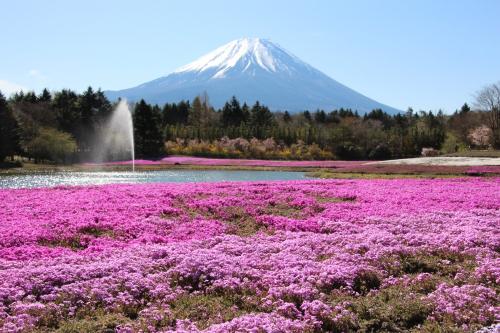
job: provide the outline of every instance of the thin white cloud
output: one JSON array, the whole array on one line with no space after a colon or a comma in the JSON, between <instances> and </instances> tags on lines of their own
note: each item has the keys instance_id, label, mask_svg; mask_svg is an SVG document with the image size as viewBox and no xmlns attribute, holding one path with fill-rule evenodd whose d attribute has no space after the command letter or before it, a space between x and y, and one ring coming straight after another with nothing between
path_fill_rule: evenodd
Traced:
<instances>
[{"instance_id":1,"label":"thin white cloud","mask_svg":"<svg viewBox=\"0 0 500 333\"><path fill-rule=\"evenodd\" d=\"M14 93L22 90L26 91L29 90L25 87L16 83L7 81L8 80L1 80L0 78L0 91L6 96L8 96Z\"/></svg>"},{"instance_id":2,"label":"thin white cloud","mask_svg":"<svg viewBox=\"0 0 500 333\"><path fill-rule=\"evenodd\" d=\"M40 74L41 74L39 70L35 69L31 69L28 73L29 76L32 77L40 76Z\"/></svg>"},{"instance_id":3,"label":"thin white cloud","mask_svg":"<svg viewBox=\"0 0 500 333\"><path fill-rule=\"evenodd\" d=\"M31 69L30 71L29 69L28 75L29 77L38 81L45 81L46 77L40 70L36 69Z\"/></svg>"}]
</instances>

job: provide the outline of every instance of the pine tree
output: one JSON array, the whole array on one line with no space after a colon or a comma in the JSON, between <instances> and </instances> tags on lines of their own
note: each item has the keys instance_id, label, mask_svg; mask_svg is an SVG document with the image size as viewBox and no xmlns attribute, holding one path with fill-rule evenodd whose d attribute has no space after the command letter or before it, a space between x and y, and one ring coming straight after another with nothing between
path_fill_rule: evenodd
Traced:
<instances>
[{"instance_id":1,"label":"pine tree","mask_svg":"<svg viewBox=\"0 0 500 333\"><path fill-rule=\"evenodd\" d=\"M303 115L306 121L310 122L312 121L312 117L310 112L307 110L303 112Z\"/></svg>"},{"instance_id":2,"label":"pine tree","mask_svg":"<svg viewBox=\"0 0 500 333\"><path fill-rule=\"evenodd\" d=\"M42 102L50 102L52 101L52 97L49 91L45 88L44 88L42 92L38 98L39 101Z\"/></svg>"},{"instance_id":3,"label":"pine tree","mask_svg":"<svg viewBox=\"0 0 500 333\"><path fill-rule=\"evenodd\" d=\"M289 123L292 119L289 112L287 111L285 111L283 116L283 120L285 123Z\"/></svg>"},{"instance_id":4,"label":"pine tree","mask_svg":"<svg viewBox=\"0 0 500 333\"><path fill-rule=\"evenodd\" d=\"M19 130L17 122L5 98L0 91L0 163L8 156L12 156L20 151Z\"/></svg>"},{"instance_id":5,"label":"pine tree","mask_svg":"<svg viewBox=\"0 0 500 333\"><path fill-rule=\"evenodd\" d=\"M265 106L261 106L258 100L254 105L251 110L250 121L251 125L255 127L268 127L273 126L273 123L274 117L271 111Z\"/></svg>"},{"instance_id":6,"label":"pine tree","mask_svg":"<svg viewBox=\"0 0 500 333\"><path fill-rule=\"evenodd\" d=\"M460 114L465 114L471 111L471 109L468 105L467 103L463 103L465 104L461 107L460 112Z\"/></svg>"},{"instance_id":7,"label":"pine tree","mask_svg":"<svg viewBox=\"0 0 500 333\"><path fill-rule=\"evenodd\" d=\"M16 92L13 94L10 99L11 101L16 103L23 102L24 100L24 91L20 90L22 91Z\"/></svg>"},{"instance_id":8,"label":"pine tree","mask_svg":"<svg viewBox=\"0 0 500 333\"><path fill-rule=\"evenodd\" d=\"M162 126L167 126L170 124L175 124L174 117L173 107L171 107L176 105L175 103L171 104L170 103L166 103L163 107L161 112L162 116Z\"/></svg>"},{"instance_id":9,"label":"pine tree","mask_svg":"<svg viewBox=\"0 0 500 333\"><path fill-rule=\"evenodd\" d=\"M241 123L245 121L245 117L241 107L238 101L234 95L229 102L226 102L222 110L221 121L223 126L233 126L235 127L240 126Z\"/></svg>"},{"instance_id":10,"label":"pine tree","mask_svg":"<svg viewBox=\"0 0 500 333\"><path fill-rule=\"evenodd\" d=\"M28 103L32 103L34 104L38 102L38 98L35 93L34 91L28 91L24 96L24 97L23 101Z\"/></svg>"},{"instance_id":11,"label":"pine tree","mask_svg":"<svg viewBox=\"0 0 500 333\"><path fill-rule=\"evenodd\" d=\"M189 113L191 107L189 101L185 101L183 100L177 104L177 115L176 117L177 123L183 124L187 124L188 123Z\"/></svg>"},{"instance_id":12,"label":"pine tree","mask_svg":"<svg viewBox=\"0 0 500 333\"><path fill-rule=\"evenodd\" d=\"M152 111L150 106L141 98L140 102L135 105L133 117L134 135L135 147L135 151L136 157L140 157L144 156L144 152L146 148L147 143L148 129Z\"/></svg>"},{"instance_id":13,"label":"pine tree","mask_svg":"<svg viewBox=\"0 0 500 333\"><path fill-rule=\"evenodd\" d=\"M326 121L326 114L323 110L319 110L314 113L314 120L318 123L325 123Z\"/></svg>"},{"instance_id":14,"label":"pine tree","mask_svg":"<svg viewBox=\"0 0 500 333\"><path fill-rule=\"evenodd\" d=\"M160 109L156 104L153 108L142 99L135 105L133 118L135 147L136 156L141 157L158 157L161 153L163 149L163 142L160 128L161 120L161 113Z\"/></svg>"},{"instance_id":15,"label":"pine tree","mask_svg":"<svg viewBox=\"0 0 500 333\"><path fill-rule=\"evenodd\" d=\"M227 101L226 101L222 109L221 116L221 124L226 127L232 125L232 109L230 103Z\"/></svg>"},{"instance_id":16,"label":"pine tree","mask_svg":"<svg viewBox=\"0 0 500 333\"><path fill-rule=\"evenodd\" d=\"M149 146L146 150L146 156L157 157L161 155L163 151L163 137L161 129L161 110L159 106L155 105L152 109L149 137Z\"/></svg>"},{"instance_id":17,"label":"pine tree","mask_svg":"<svg viewBox=\"0 0 500 333\"><path fill-rule=\"evenodd\" d=\"M57 122L57 126L59 130L71 133L76 138L77 131L80 121L80 113L77 105L78 97L76 93L70 90L63 89L59 92L55 93L53 100L52 105L56 114Z\"/></svg>"},{"instance_id":18,"label":"pine tree","mask_svg":"<svg viewBox=\"0 0 500 333\"><path fill-rule=\"evenodd\" d=\"M250 110L246 102L245 101L241 109L242 113L242 116L243 122L248 122L250 118ZM240 125L242 125L241 123Z\"/></svg>"}]
</instances>

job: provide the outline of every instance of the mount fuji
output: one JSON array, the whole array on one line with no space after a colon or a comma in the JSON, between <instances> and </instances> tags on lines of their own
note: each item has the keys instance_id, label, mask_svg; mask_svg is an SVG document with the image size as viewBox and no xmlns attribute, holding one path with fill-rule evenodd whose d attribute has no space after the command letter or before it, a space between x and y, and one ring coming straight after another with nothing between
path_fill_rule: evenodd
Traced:
<instances>
[{"instance_id":1,"label":"mount fuji","mask_svg":"<svg viewBox=\"0 0 500 333\"><path fill-rule=\"evenodd\" d=\"M291 112L322 109L327 111L340 108L349 108L364 113L378 108L393 114L401 111L371 99L341 84L298 58L278 45L266 39L252 38L243 38L228 43L165 76L129 89L105 92L108 98L115 100L121 97L131 101L137 101L142 98L151 103L177 102L181 100L191 100L197 95L206 92L213 106L219 108L234 95L240 100L252 104L257 100L266 105L272 110L287 110Z\"/></svg>"}]
</instances>

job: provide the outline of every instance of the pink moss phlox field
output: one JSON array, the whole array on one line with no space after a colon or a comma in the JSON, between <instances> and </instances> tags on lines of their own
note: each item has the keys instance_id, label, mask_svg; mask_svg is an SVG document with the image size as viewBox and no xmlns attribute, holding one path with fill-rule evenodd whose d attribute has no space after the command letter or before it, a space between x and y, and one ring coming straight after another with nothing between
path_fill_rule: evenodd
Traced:
<instances>
[{"instance_id":1,"label":"pink moss phlox field","mask_svg":"<svg viewBox=\"0 0 500 333\"><path fill-rule=\"evenodd\" d=\"M473 166L475 167L470 167L466 172L466 174L473 175L478 175L489 174L500 175L500 166Z\"/></svg>"},{"instance_id":2,"label":"pink moss phlox field","mask_svg":"<svg viewBox=\"0 0 500 333\"><path fill-rule=\"evenodd\" d=\"M337 168L355 166L360 165L367 162L359 161L337 161L333 160L317 161L292 161L245 159L234 159L194 157L188 156L169 156L157 161L145 160L136 160L134 161L136 165L188 165L211 166L233 166L256 167L296 167ZM125 165L132 164L132 161L120 161L116 162L109 162L105 165Z\"/></svg>"},{"instance_id":3,"label":"pink moss phlox field","mask_svg":"<svg viewBox=\"0 0 500 333\"><path fill-rule=\"evenodd\" d=\"M198 157L176 156L170 156L160 160L165 164L179 164L196 165L219 166L252 166L275 167L325 167L332 168L346 166L357 165L365 162L353 161L332 161L334 160L326 161L290 161L268 160L238 159L207 158Z\"/></svg>"},{"instance_id":4,"label":"pink moss phlox field","mask_svg":"<svg viewBox=\"0 0 500 333\"><path fill-rule=\"evenodd\" d=\"M415 325L452 323L465 332L492 325L500 319L498 288L500 280L500 178L468 178L461 179L331 180L264 182L113 185L35 189L0 190L0 332L25 332L36 329L55 329L98 313L118 316L116 330L120 332L155 331L202 332L290 332L351 331L367 326L358 302L365 299L377 305L378 295L410 290L404 300L426 315Z\"/></svg>"}]
</instances>

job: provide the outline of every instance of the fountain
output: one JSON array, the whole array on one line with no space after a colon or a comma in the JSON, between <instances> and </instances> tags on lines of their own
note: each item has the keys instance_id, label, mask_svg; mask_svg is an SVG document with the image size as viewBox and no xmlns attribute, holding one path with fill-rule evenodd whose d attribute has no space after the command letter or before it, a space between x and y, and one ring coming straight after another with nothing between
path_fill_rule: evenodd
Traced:
<instances>
[{"instance_id":1,"label":"fountain","mask_svg":"<svg viewBox=\"0 0 500 333\"><path fill-rule=\"evenodd\" d=\"M103 130L101 139L99 143L100 147L95 159L99 162L122 159L125 155L131 157L132 167L132 171L135 172L135 157L134 140L132 115L126 100L120 100L117 106L112 112L110 119L106 124Z\"/></svg>"}]
</instances>

